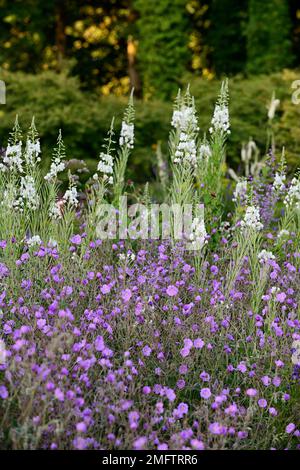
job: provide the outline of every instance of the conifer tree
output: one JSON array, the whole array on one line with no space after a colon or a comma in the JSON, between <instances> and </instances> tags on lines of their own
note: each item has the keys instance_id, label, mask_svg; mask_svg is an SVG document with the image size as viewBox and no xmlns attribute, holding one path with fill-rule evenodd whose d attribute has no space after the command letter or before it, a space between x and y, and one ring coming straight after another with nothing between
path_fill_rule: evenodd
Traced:
<instances>
[{"instance_id":1,"label":"conifer tree","mask_svg":"<svg viewBox=\"0 0 300 470\"><path fill-rule=\"evenodd\" d=\"M189 27L188 14L186 8L186 0L135 0L133 4L139 15L137 22L138 36L138 59L143 85L143 92L146 97L152 96L164 99L168 99L176 94L178 87L189 62L190 54L188 46L189 35L188 34Z\"/></svg>"}]
</instances>

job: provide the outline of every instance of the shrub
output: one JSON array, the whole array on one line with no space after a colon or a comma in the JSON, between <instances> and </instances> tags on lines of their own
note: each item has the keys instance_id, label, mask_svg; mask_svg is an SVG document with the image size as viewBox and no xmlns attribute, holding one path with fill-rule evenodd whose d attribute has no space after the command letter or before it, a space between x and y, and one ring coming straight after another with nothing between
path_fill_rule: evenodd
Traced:
<instances>
[{"instance_id":1,"label":"shrub","mask_svg":"<svg viewBox=\"0 0 300 470\"><path fill-rule=\"evenodd\" d=\"M113 97L104 97L81 91L79 82L76 78L50 72L46 72L39 75L13 74L9 73L1 74L7 85L7 104L0 107L0 145L5 146L8 133L11 128L17 112L22 127L28 127L34 114L39 125L39 131L43 141L43 152L45 160L49 161L51 150L55 142L58 131L61 127L69 158L85 159L90 169L94 171L101 146L107 131L107 124L115 116L116 129L119 130L125 99ZM240 77L233 78L228 82L231 95L230 112L233 131L229 139L227 158L228 165L236 168L239 164L242 144L252 137L257 143L263 157L266 150L267 122L267 108L274 90L281 103L273 123L276 134L277 153L281 153L282 146L286 147L287 160L292 167L297 167L300 150L299 129L299 119L300 107L291 103L291 83L298 78L297 71L286 71L268 76L259 76L247 79ZM155 148L158 141L165 141L170 128L171 107L169 103L158 101L143 102L136 101L136 144L134 153L130 159L128 176L139 183L154 179L156 168ZM219 87L219 81L209 81L187 76L182 84L191 82L191 90L195 97L201 131L207 131L212 114L216 94ZM163 155L167 153L167 146L162 146Z\"/></svg>"}]
</instances>

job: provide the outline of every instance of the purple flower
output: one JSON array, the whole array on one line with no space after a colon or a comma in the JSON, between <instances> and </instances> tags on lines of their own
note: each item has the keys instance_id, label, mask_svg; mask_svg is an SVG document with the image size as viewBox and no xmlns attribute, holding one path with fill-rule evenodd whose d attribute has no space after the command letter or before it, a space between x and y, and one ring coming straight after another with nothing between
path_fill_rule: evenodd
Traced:
<instances>
[{"instance_id":1,"label":"purple flower","mask_svg":"<svg viewBox=\"0 0 300 470\"><path fill-rule=\"evenodd\" d=\"M285 431L286 431L287 434L291 434L296 428L295 424L293 423L289 423L286 427Z\"/></svg>"},{"instance_id":2,"label":"purple flower","mask_svg":"<svg viewBox=\"0 0 300 470\"><path fill-rule=\"evenodd\" d=\"M167 288L166 292L168 296L172 297L177 295L178 293L178 289L177 287L173 285L169 285Z\"/></svg>"},{"instance_id":3,"label":"purple flower","mask_svg":"<svg viewBox=\"0 0 300 470\"><path fill-rule=\"evenodd\" d=\"M0 248L5 249L7 245L7 244L6 240L0 240Z\"/></svg>"},{"instance_id":4,"label":"purple flower","mask_svg":"<svg viewBox=\"0 0 300 470\"><path fill-rule=\"evenodd\" d=\"M200 392L200 396L204 399L209 399L211 396L212 395L210 389L208 388L202 388Z\"/></svg>"},{"instance_id":5,"label":"purple flower","mask_svg":"<svg viewBox=\"0 0 300 470\"><path fill-rule=\"evenodd\" d=\"M105 349L105 345L104 340L102 336L98 336L95 340L95 348L96 350L101 352Z\"/></svg>"},{"instance_id":6,"label":"purple flower","mask_svg":"<svg viewBox=\"0 0 300 470\"><path fill-rule=\"evenodd\" d=\"M7 399L8 397L8 392L6 387L2 385L1 387L0 385L0 397L3 399Z\"/></svg>"},{"instance_id":7,"label":"purple flower","mask_svg":"<svg viewBox=\"0 0 300 470\"><path fill-rule=\"evenodd\" d=\"M132 293L130 289L126 289L121 292L121 295L124 302L128 302L130 299L132 295Z\"/></svg>"},{"instance_id":8,"label":"purple flower","mask_svg":"<svg viewBox=\"0 0 300 470\"><path fill-rule=\"evenodd\" d=\"M80 432L85 433L87 429L86 424L84 422L80 422L76 424L76 428L77 432Z\"/></svg>"},{"instance_id":9,"label":"purple flower","mask_svg":"<svg viewBox=\"0 0 300 470\"><path fill-rule=\"evenodd\" d=\"M176 409L174 409L173 414L174 417L178 419L184 418L182 417L188 413L188 405L185 403L180 403Z\"/></svg>"},{"instance_id":10,"label":"purple flower","mask_svg":"<svg viewBox=\"0 0 300 470\"><path fill-rule=\"evenodd\" d=\"M263 376L261 379L262 383L266 386L269 386L271 382L271 381L270 377L266 376Z\"/></svg>"},{"instance_id":11,"label":"purple flower","mask_svg":"<svg viewBox=\"0 0 300 470\"><path fill-rule=\"evenodd\" d=\"M176 398L176 395L173 389L169 388L168 387L165 391L166 397L167 397L169 401L173 402Z\"/></svg>"},{"instance_id":12,"label":"purple flower","mask_svg":"<svg viewBox=\"0 0 300 470\"><path fill-rule=\"evenodd\" d=\"M190 353L190 348L186 347L185 347L181 349L180 352L181 356L183 357L187 357Z\"/></svg>"},{"instance_id":13,"label":"purple flower","mask_svg":"<svg viewBox=\"0 0 300 470\"><path fill-rule=\"evenodd\" d=\"M101 293L104 294L104 295L109 293L111 289L110 285L104 284L100 289Z\"/></svg>"},{"instance_id":14,"label":"purple flower","mask_svg":"<svg viewBox=\"0 0 300 470\"><path fill-rule=\"evenodd\" d=\"M159 450L168 450L169 447L168 446L166 443L162 443L158 445L157 448Z\"/></svg>"},{"instance_id":15,"label":"purple flower","mask_svg":"<svg viewBox=\"0 0 300 470\"><path fill-rule=\"evenodd\" d=\"M276 295L276 300L281 303L283 303L285 300L287 296L286 295L284 292L281 292Z\"/></svg>"},{"instance_id":16,"label":"purple flower","mask_svg":"<svg viewBox=\"0 0 300 470\"><path fill-rule=\"evenodd\" d=\"M59 388L56 388L54 394L55 398L59 401L63 402L64 400L64 395L63 391Z\"/></svg>"},{"instance_id":17,"label":"purple flower","mask_svg":"<svg viewBox=\"0 0 300 470\"><path fill-rule=\"evenodd\" d=\"M263 399L259 399L258 402L258 406L261 408L266 408L267 406L267 402L266 400L262 398Z\"/></svg>"},{"instance_id":18,"label":"purple flower","mask_svg":"<svg viewBox=\"0 0 300 470\"><path fill-rule=\"evenodd\" d=\"M76 245L80 245L82 240L80 235L78 234L73 236L72 236L70 240L72 244Z\"/></svg>"},{"instance_id":19,"label":"purple flower","mask_svg":"<svg viewBox=\"0 0 300 470\"><path fill-rule=\"evenodd\" d=\"M8 276L9 274L9 270L5 264L4 263L0 263L0 279L4 279L3 278Z\"/></svg>"},{"instance_id":20,"label":"purple flower","mask_svg":"<svg viewBox=\"0 0 300 470\"><path fill-rule=\"evenodd\" d=\"M193 341L195 342L193 343L195 348L198 349L202 349L205 343L204 342L201 338L197 338Z\"/></svg>"},{"instance_id":21,"label":"purple flower","mask_svg":"<svg viewBox=\"0 0 300 470\"><path fill-rule=\"evenodd\" d=\"M192 439L190 442L192 448L196 450L204 450L205 447L203 442L197 439Z\"/></svg>"},{"instance_id":22,"label":"purple flower","mask_svg":"<svg viewBox=\"0 0 300 470\"><path fill-rule=\"evenodd\" d=\"M217 435L221 435L226 433L226 427L217 422L216 422L209 424L209 432L212 434Z\"/></svg>"},{"instance_id":23,"label":"purple flower","mask_svg":"<svg viewBox=\"0 0 300 470\"><path fill-rule=\"evenodd\" d=\"M145 437L139 437L133 442L133 446L134 450L140 450L144 449L147 443L147 438Z\"/></svg>"},{"instance_id":24,"label":"purple flower","mask_svg":"<svg viewBox=\"0 0 300 470\"><path fill-rule=\"evenodd\" d=\"M205 382L208 382L210 380L210 376L207 372L203 371L200 375L200 379Z\"/></svg>"},{"instance_id":25,"label":"purple flower","mask_svg":"<svg viewBox=\"0 0 300 470\"><path fill-rule=\"evenodd\" d=\"M142 350L144 356L149 357L151 354L152 350L147 344Z\"/></svg>"},{"instance_id":26,"label":"purple flower","mask_svg":"<svg viewBox=\"0 0 300 470\"><path fill-rule=\"evenodd\" d=\"M273 416L277 416L277 414L278 414L276 409L274 407L270 407L268 411L269 411L269 414Z\"/></svg>"},{"instance_id":27,"label":"purple flower","mask_svg":"<svg viewBox=\"0 0 300 470\"><path fill-rule=\"evenodd\" d=\"M257 390L252 388L250 388L246 390L246 394L251 397L253 397L257 395Z\"/></svg>"}]
</instances>

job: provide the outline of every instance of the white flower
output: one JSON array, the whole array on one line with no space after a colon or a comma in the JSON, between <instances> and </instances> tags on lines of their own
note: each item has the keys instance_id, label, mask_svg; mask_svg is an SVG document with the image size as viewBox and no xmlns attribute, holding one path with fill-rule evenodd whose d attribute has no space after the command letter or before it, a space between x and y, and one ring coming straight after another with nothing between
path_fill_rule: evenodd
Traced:
<instances>
[{"instance_id":1,"label":"white flower","mask_svg":"<svg viewBox=\"0 0 300 470\"><path fill-rule=\"evenodd\" d=\"M25 154L25 162L31 165L41 161L41 159L39 156L40 152L41 154L40 143L38 139L36 142L32 142L29 140L27 140Z\"/></svg>"},{"instance_id":2,"label":"white flower","mask_svg":"<svg viewBox=\"0 0 300 470\"><path fill-rule=\"evenodd\" d=\"M285 187L286 175L283 173L276 173L274 179L273 186L273 190L277 192L280 191L282 191Z\"/></svg>"},{"instance_id":3,"label":"white flower","mask_svg":"<svg viewBox=\"0 0 300 470\"><path fill-rule=\"evenodd\" d=\"M1 338L0 340L0 365L1 365L5 364L6 360L7 353L6 352L6 347L4 342Z\"/></svg>"},{"instance_id":4,"label":"white flower","mask_svg":"<svg viewBox=\"0 0 300 470\"><path fill-rule=\"evenodd\" d=\"M193 165L197 164L196 163L196 145L195 140L189 137L185 132L181 132L178 145L176 149L174 159L174 163L189 163Z\"/></svg>"},{"instance_id":5,"label":"white flower","mask_svg":"<svg viewBox=\"0 0 300 470\"><path fill-rule=\"evenodd\" d=\"M277 239L279 239L287 237L291 234L290 233L288 230L283 229L279 231L277 235Z\"/></svg>"},{"instance_id":6,"label":"white flower","mask_svg":"<svg viewBox=\"0 0 300 470\"><path fill-rule=\"evenodd\" d=\"M119 254L118 256L120 261L132 262L134 261L136 257L135 253L131 252L127 252L126 255L123 253Z\"/></svg>"},{"instance_id":7,"label":"white flower","mask_svg":"<svg viewBox=\"0 0 300 470\"><path fill-rule=\"evenodd\" d=\"M264 249L258 254L258 259L261 264L266 263L270 260L275 260L275 256L274 255L271 251L268 251Z\"/></svg>"},{"instance_id":8,"label":"white flower","mask_svg":"<svg viewBox=\"0 0 300 470\"><path fill-rule=\"evenodd\" d=\"M68 205L72 207L76 207L78 204L79 203L78 198L78 194L77 190L75 186L71 186L65 193L63 197L63 199Z\"/></svg>"},{"instance_id":9,"label":"white flower","mask_svg":"<svg viewBox=\"0 0 300 470\"><path fill-rule=\"evenodd\" d=\"M183 106L180 110L174 110L173 113L171 124L176 130L187 132L187 131L192 132L198 131L199 129L196 116L195 109L192 107Z\"/></svg>"},{"instance_id":10,"label":"white flower","mask_svg":"<svg viewBox=\"0 0 300 470\"><path fill-rule=\"evenodd\" d=\"M209 130L211 134L212 133L216 131L220 131L229 134L230 132L229 111L227 105L216 104L214 111L213 117L211 122L212 126Z\"/></svg>"},{"instance_id":11,"label":"white flower","mask_svg":"<svg viewBox=\"0 0 300 470\"><path fill-rule=\"evenodd\" d=\"M260 221L260 215L259 210L257 207L253 206L248 206L246 209L244 220L241 221L241 226L244 230L248 228L253 230L258 231L262 230L263 226L263 225Z\"/></svg>"},{"instance_id":12,"label":"white flower","mask_svg":"<svg viewBox=\"0 0 300 470\"><path fill-rule=\"evenodd\" d=\"M104 177L104 179L109 181L108 182L109 184L113 184L113 176L112 178L113 172L113 158L111 155L101 152L100 155L100 160L98 164L97 170L102 173L103 173Z\"/></svg>"},{"instance_id":13,"label":"white flower","mask_svg":"<svg viewBox=\"0 0 300 470\"><path fill-rule=\"evenodd\" d=\"M126 146L129 148L133 148L134 140L134 124L129 124L124 121L123 120L122 124L119 142L120 146Z\"/></svg>"},{"instance_id":14,"label":"white flower","mask_svg":"<svg viewBox=\"0 0 300 470\"><path fill-rule=\"evenodd\" d=\"M276 286L272 286L274 287L271 287L270 291L272 295L274 295L280 292L280 288Z\"/></svg>"},{"instance_id":15,"label":"white flower","mask_svg":"<svg viewBox=\"0 0 300 470\"><path fill-rule=\"evenodd\" d=\"M199 150L199 156L200 160L207 160L212 156L212 152L210 146L207 144L201 144Z\"/></svg>"},{"instance_id":16,"label":"white flower","mask_svg":"<svg viewBox=\"0 0 300 470\"><path fill-rule=\"evenodd\" d=\"M49 211L49 215L52 219L56 220L61 218L62 216L62 207L64 202L62 201L57 201L50 207Z\"/></svg>"},{"instance_id":17,"label":"white flower","mask_svg":"<svg viewBox=\"0 0 300 470\"><path fill-rule=\"evenodd\" d=\"M27 245L30 247L34 246L35 245L39 245L43 242L42 241L39 235L34 235L36 236L33 236L27 240L26 241Z\"/></svg>"},{"instance_id":18,"label":"white flower","mask_svg":"<svg viewBox=\"0 0 300 470\"><path fill-rule=\"evenodd\" d=\"M30 175L26 175L26 176L21 178L20 187L20 199L19 206L23 208L24 207L25 207L32 210L36 210L38 208L39 202L39 197L36 190L34 178Z\"/></svg>"},{"instance_id":19,"label":"white flower","mask_svg":"<svg viewBox=\"0 0 300 470\"><path fill-rule=\"evenodd\" d=\"M300 208L300 182L297 178L293 178L287 194L284 200L284 204L288 207L295 206L296 210Z\"/></svg>"},{"instance_id":20,"label":"white flower","mask_svg":"<svg viewBox=\"0 0 300 470\"><path fill-rule=\"evenodd\" d=\"M235 192L234 190L233 197L233 201L236 202L239 200L241 200L245 199L247 192L247 181L245 180L240 180L236 185Z\"/></svg>"},{"instance_id":21,"label":"white flower","mask_svg":"<svg viewBox=\"0 0 300 470\"><path fill-rule=\"evenodd\" d=\"M50 248L54 248L58 246L58 244L56 240L51 238L50 237L48 244L48 245Z\"/></svg>"},{"instance_id":22,"label":"white flower","mask_svg":"<svg viewBox=\"0 0 300 470\"><path fill-rule=\"evenodd\" d=\"M197 217L193 219L191 227L191 232L189 236L190 240L192 243L192 247L195 249L202 249L205 244L207 244L207 239L206 241L207 234L205 226L205 223L203 218L200 219Z\"/></svg>"},{"instance_id":23,"label":"white flower","mask_svg":"<svg viewBox=\"0 0 300 470\"><path fill-rule=\"evenodd\" d=\"M22 165L22 143L20 140L20 142L14 145L8 145L6 151L5 155L3 159L3 163L8 167L6 168L18 170L19 172L23 172Z\"/></svg>"},{"instance_id":24,"label":"white flower","mask_svg":"<svg viewBox=\"0 0 300 470\"><path fill-rule=\"evenodd\" d=\"M46 176L45 175L44 179L49 182L55 180L58 174L59 173L65 170L65 162L62 161L58 158L56 158L51 164L50 169Z\"/></svg>"}]
</instances>

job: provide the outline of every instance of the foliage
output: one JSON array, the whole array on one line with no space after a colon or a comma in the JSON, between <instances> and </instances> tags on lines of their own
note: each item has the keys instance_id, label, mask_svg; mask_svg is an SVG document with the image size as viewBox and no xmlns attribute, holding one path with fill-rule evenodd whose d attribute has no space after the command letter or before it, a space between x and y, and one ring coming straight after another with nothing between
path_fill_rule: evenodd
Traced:
<instances>
[{"instance_id":1,"label":"foliage","mask_svg":"<svg viewBox=\"0 0 300 470\"><path fill-rule=\"evenodd\" d=\"M186 0L162 0L158 2L154 0L135 0L134 5L139 14L139 18L137 22L139 45L138 53L140 68L142 76L145 96L153 96L164 99L169 98L177 92L178 86L178 81L185 71L189 60L189 55L187 46L188 42L188 28L187 13L185 9Z\"/></svg>"},{"instance_id":2,"label":"foliage","mask_svg":"<svg viewBox=\"0 0 300 470\"><path fill-rule=\"evenodd\" d=\"M251 73L257 74L262 73L269 73L280 70L285 67L290 67L293 63L291 32L291 22L288 3L284 0L267 0L263 2L256 0L249 0L249 21L247 29L247 49L248 53L247 70Z\"/></svg>"},{"instance_id":3,"label":"foliage","mask_svg":"<svg viewBox=\"0 0 300 470\"><path fill-rule=\"evenodd\" d=\"M244 71L246 63L246 47L245 26L247 23L247 0L237 2L233 0L213 0L210 13L211 25L208 41L212 49L211 55L212 65L218 76L223 74L227 75L233 75ZM224 25L224 27L219 26Z\"/></svg>"}]
</instances>

